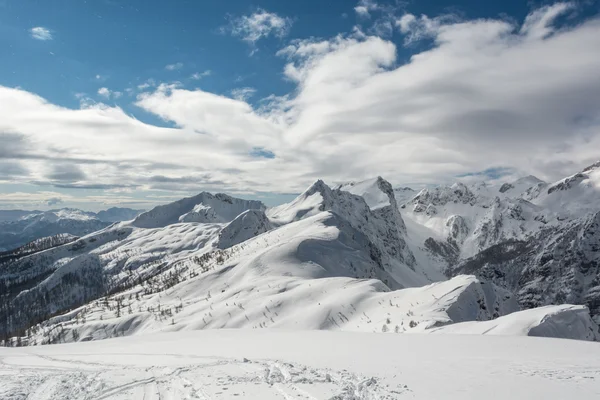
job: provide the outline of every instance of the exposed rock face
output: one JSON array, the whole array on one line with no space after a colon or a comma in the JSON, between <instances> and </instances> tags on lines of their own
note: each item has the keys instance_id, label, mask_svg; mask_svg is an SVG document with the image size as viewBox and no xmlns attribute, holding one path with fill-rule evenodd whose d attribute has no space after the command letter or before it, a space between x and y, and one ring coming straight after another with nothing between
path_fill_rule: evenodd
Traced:
<instances>
[{"instance_id":1,"label":"exposed rock face","mask_svg":"<svg viewBox=\"0 0 600 400\"><path fill-rule=\"evenodd\" d=\"M451 186L443 186L431 189L424 189L411 200L410 203L415 208L425 211L430 206L443 206L449 203L469 204L473 205L478 201L476 196L464 183L456 183Z\"/></svg>"},{"instance_id":2,"label":"exposed rock face","mask_svg":"<svg viewBox=\"0 0 600 400\"><path fill-rule=\"evenodd\" d=\"M550 227L525 240L504 241L485 250L475 256L462 261L448 271L449 275L472 273L490 280L517 293L520 304L526 309L551 304L585 304L596 321L600 321L600 212L582 220L569 223L562 227Z\"/></svg>"},{"instance_id":3,"label":"exposed rock face","mask_svg":"<svg viewBox=\"0 0 600 400\"><path fill-rule=\"evenodd\" d=\"M469 228L466 221L462 216L457 215L453 215L447 219L446 224L449 228L448 243L454 243L455 245L463 243L469 233Z\"/></svg>"},{"instance_id":4,"label":"exposed rock face","mask_svg":"<svg viewBox=\"0 0 600 400\"><path fill-rule=\"evenodd\" d=\"M447 275L472 274L489 280L516 293L521 307L527 308L566 303L587 305L595 321L600 321L600 236L598 227L600 223L600 161L570 176L550 184L529 176L495 187L478 184L458 184L423 190L402 208L403 216L430 230L431 235L422 239L423 247L435 257L445 261Z\"/></svg>"},{"instance_id":5,"label":"exposed rock face","mask_svg":"<svg viewBox=\"0 0 600 400\"><path fill-rule=\"evenodd\" d=\"M361 182L360 184L353 184L343 185L333 191L341 198L344 197L342 193L347 192L360 197L365 201L372 215L376 218L377 222L372 224L374 232L373 238L377 238L382 240L387 253L414 269L416 262L414 256L408 247L405 240L406 232L406 226L399 210L392 185L381 177L378 177L374 180Z\"/></svg>"}]
</instances>

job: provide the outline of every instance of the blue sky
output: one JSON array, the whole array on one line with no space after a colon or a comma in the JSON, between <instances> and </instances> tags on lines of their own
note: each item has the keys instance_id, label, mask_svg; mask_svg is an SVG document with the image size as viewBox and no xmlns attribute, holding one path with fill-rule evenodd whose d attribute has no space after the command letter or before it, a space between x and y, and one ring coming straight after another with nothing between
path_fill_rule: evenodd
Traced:
<instances>
[{"instance_id":1,"label":"blue sky","mask_svg":"<svg viewBox=\"0 0 600 400\"><path fill-rule=\"evenodd\" d=\"M0 127L6 149L24 145L24 155L3 155L4 175L0 174L0 207L41 208L58 204L94 208L117 204L141 207L205 190L219 190L278 204L318 177L333 181L383 175L395 184L425 185L486 171L505 171L507 176L534 172L551 180L598 157L573 147L576 142L587 148L596 140L597 97L579 81L595 80L595 61L586 52L600 53L598 48L568 50L563 42L585 38L591 47L600 1L562 3L543 1L456 1L426 0L405 2L365 0L301 1L67 0L0 0L0 86L7 90L0 100L17 110L33 108L55 131L19 118ZM497 40L506 40L507 54L494 53L498 66L520 64L513 83L524 90L520 97L534 101L545 96L569 93L574 97L559 121L562 130L549 133L543 115L552 115L555 104L540 103L530 120L520 122L509 102L485 81L472 89L493 96L483 114L477 101L457 111L467 117L456 122L444 111L438 115L440 126L450 126L451 138L431 127L390 129L401 124L394 106L406 113L406 121L428 121L431 113L447 105L446 91L456 75L465 78L475 69L482 75L488 59L459 68L450 63L462 58L450 56L447 69L442 57L460 39L466 60L496 47ZM144 133L127 139L134 150L128 158L117 143L120 132L102 133L119 124L124 131L140 122L148 130L171 138L178 144L161 158L161 145L146 149L150 162L134 152ZM422 68L439 68L448 81L434 92L437 103L423 106L422 91L412 94L409 67L432 55L436 59ZM552 51L559 60L574 56L580 64L565 65L548 58L547 82L563 79L557 87L521 83L540 68L534 59L523 62L519 47L535 46L540 55ZM533 148L541 141L548 145L537 152L504 157L508 129L530 139L524 145ZM496 37L474 48L480 34L473 23L468 37L445 36L477 21L492 30L503 24ZM337 85L350 91L344 100L386 97L386 104L354 101L338 111ZM393 93L366 91L372 85L399 72ZM469 135L476 135L480 148L498 147L486 156L473 147L467 154L458 154L473 143ZM381 153L388 145L411 150L394 157ZM382 144L366 151L372 159L356 162L361 147ZM433 73L420 89L427 90L438 83ZM356 124L342 123L363 112L367 115ZM194 146L198 146L198 158L206 151L206 163L193 159ZM455 149L443 143L447 140L468 143ZM390 114L367 113L372 106L379 110L390 108ZM176 162L183 150L191 161ZM190 138L190 134L210 136L215 140ZM570 75L574 68L582 67L579 78ZM430 157L422 157L422 148L431 149ZM360 124L364 138L352 131ZM72 129L73 133L63 137L56 133ZM81 137L82 144L75 146L72 139ZM49 145L56 134L56 150ZM414 102L401 94L411 92ZM78 133L79 124L89 133ZM41 96L41 103L29 96ZM543 156L550 150L554 158Z\"/></svg>"},{"instance_id":2,"label":"blue sky","mask_svg":"<svg viewBox=\"0 0 600 400\"><path fill-rule=\"evenodd\" d=\"M75 108L80 104L75 95L79 93L95 95L100 87L123 92L126 88L139 86L151 78L157 82L178 80L190 87L198 86L207 91L228 94L236 88L248 86L256 89L255 98L288 93L294 87L281 75L285 60L274 55L288 40L312 37L330 38L341 32L348 32L357 24L368 26L373 21L355 14L356 3L347 0L327 1L314 0L298 1L218 1L110 0L88 1L58 0L41 1L23 0L6 0L1 4L0 23L0 83L7 86L17 86L40 95L54 103ZM496 17L503 14L522 20L532 7L521 1L435 1L409 2L404 8L415 14L437 15L449 11L471 18ZM256 44L258 52L249 57L251 50L246 43L220 31L232 18L253 13L262 9L294 20L286 38L268 37ZM47 41L31 40L30 29L39 26L50 30L53 39ZM112 102L129 109L130 100L125 96ZM199 82L192 78L193 74L212 71ZM408 58L415 50L411 48L403 51L399 58ZM397 33L392 39L399 44L403 39ZM378 4L395 5L394 1L382 1ZM139 114L141 110L131 107L130 112ZM175 70L166 70L167 65L177 66Z\"/></svg>"}]
</instances>

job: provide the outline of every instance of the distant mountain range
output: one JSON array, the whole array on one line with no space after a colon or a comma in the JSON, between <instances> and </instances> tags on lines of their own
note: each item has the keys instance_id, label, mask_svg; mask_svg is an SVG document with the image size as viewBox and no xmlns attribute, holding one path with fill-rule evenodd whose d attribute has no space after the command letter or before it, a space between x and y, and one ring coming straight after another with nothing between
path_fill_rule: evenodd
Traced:
<instances>
[{"instance_id":1,"label":"distant mountain range","mask_svg":"<svg viewBox=\"0 0 600 400\"><path fill-rule=\"evenodd\" d=\"M96 213L67 208L46 211L8 210L0 210L0 251L6 251L14 249L41 238L62 234L81 236L101 229L115 222L129 220L134 218L144 210L113 207Z\"/></svg>"},{"instance_id":2,"label":"distant mountain range","mask_svg":"<svg viewBox=\"0 0 600 400\"><path fill-rule=\"evenodd\" d=\"M0 334L26 344L88 340L169 330L239 328L331 329L392 333L407 332L493 334L546 336L591 340L599 340L600 301L600 162L570 176L550 184L531 176L497 186L484 183L458 183L415 191L409 188L394 188L383 177L331 187L319 180L291 202L267 209L262 203L207 192L158 207L109 226L96 215L68 210L51 211L49 216L20 217L17 221L66 220L73 226L79 221L105 224L86 236L48 239L0 258L0 287L8 288L0 303Z\"/></svg>"}]
</instances>

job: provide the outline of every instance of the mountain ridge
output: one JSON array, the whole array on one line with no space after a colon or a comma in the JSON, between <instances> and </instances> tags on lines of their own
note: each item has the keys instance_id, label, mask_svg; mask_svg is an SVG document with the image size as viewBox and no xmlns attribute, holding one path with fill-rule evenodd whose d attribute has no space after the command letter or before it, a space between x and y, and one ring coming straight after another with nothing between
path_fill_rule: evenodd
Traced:
<instances>
[{"instance_id":1,"label":"mountain ridge","mask_svg":"<svg viewBox=\"0 0 600 400\"><path fill-rule=\"evenodd\" d=\"M177 329L300 327L304 329L362 330L393 333L424 332L462 322L476 324L460 330L479 332L479 322L515 315L507 332L529 334L522 324L532 324L527 308L566 303L584 304L580 308L549 307L535 325L559 313L552 329L537 329L545 335L597 340L597 327L588 314L597 320L596 286L599 252L598 214L592 218L584 206L566 220L539 201L522 198L532 193L524 186L539 187L544 184L530 177L501 192L500 188L482 184L463 184L422 190L400 205L394 194L411 192L407 189L395 190L381 176L370 180L329 187L320 179L289 203L268 209L261 203L206 192L146 211L130 221L118 222L67 243L9 260L1 269L0 282L10 290L0 307L5 336L17 334L24 343L50 343L93 339ZM550 286L538 285L548 263L546 255L541 269L529 257L536 248L544 254L564 250L581 269L564 273L560 258L545 279ZM548 288L577 284L585 271L589 283L579 295L553 291ZM568 333L568 320L587 328ZM489 260L487 254L498 264L491 269Z\"/></svg>"}]
</instances>

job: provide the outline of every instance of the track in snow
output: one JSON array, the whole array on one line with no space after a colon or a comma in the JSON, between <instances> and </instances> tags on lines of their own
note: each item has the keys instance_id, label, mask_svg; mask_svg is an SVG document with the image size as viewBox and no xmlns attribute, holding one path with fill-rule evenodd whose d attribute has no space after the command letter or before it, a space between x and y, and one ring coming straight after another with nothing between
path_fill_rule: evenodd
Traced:
<instances>
[{"instance_id":1,"label":"track in snow","mask_svg":"<svg viewBox=\"0 0 600 400\"><path fill-rule=\"evenodd\" d=\"M359 376L344 370L340 371L311 368L302 365L266 360L254 360L160 354L134 355L133 360L126 354L102 354L102 360L111 359L111 363L101 362L96 355L63 355L56 357L37 355L24 355L0 358L0 398L8 400L34 399L39 400L70 399L142 399L146 400L193 399L209 400L251 398L261 399L308 400L322 399L345 400L394 399L409 389L403 387L391 388L380 385L377 378Z\"/></svg>"}]
</instances>

